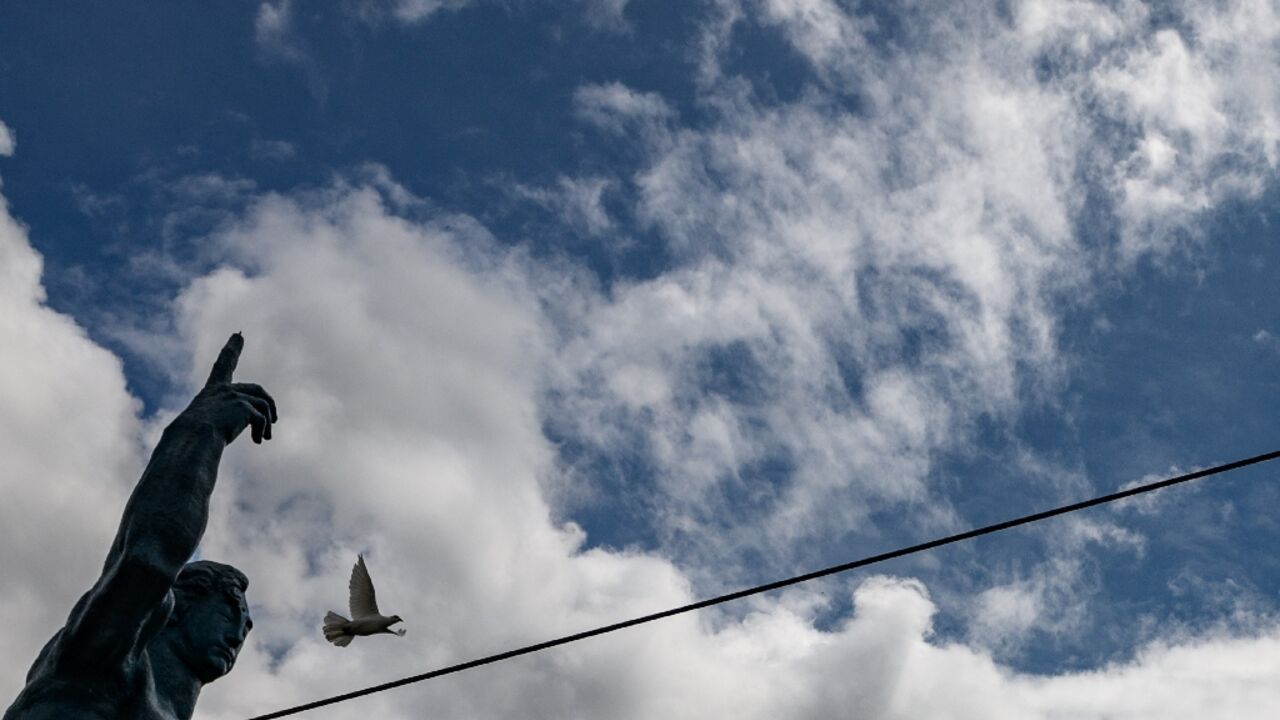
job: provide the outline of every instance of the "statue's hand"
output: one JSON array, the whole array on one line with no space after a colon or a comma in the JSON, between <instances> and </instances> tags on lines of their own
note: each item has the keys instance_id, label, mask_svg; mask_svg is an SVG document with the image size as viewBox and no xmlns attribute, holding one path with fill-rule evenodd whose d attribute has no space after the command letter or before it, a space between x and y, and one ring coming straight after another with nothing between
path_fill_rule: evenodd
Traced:
<instances>
[{"instance_id":1,"label":"statue's hand","mask_svg":"<svg viewBox=\"0 0 1280 720\"><path fill-rule=\"evenodd\" d=\"M256 444L271 439L272 424L278 420L274 399L260 386L252 383L235 383L231 381L243 346L243 337L238 332L230 337L216 361L206 384L174 423L213 429L228 445L247 427L251 427L251 437Z\"/></svg>"}]
</instances>

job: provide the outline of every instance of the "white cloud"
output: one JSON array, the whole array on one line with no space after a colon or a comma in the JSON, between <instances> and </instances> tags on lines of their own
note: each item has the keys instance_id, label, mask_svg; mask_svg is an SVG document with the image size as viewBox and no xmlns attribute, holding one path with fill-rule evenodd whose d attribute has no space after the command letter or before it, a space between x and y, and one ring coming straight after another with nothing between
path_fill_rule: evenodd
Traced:
<instances>
[{"instance_id":1,"label":"white cloud","mask_svg":"<svg viewBox=\"0 0 1280 720\"><path fill-rule=\"evenodd\" d=\"M994 586L983 591L975 598L975 617L970 631L988 645L998 646L1008 642L1010 638L1024 634L1037 624L1043 610L1042 587L1037 583L1021 581L1010 584Z\"/></svg>"},{"instance_id":2,"label":"white cloud","mask_svg":"<svg viewBox=\"0 0 1280 720\"><path fill-rule=\"evenodd\" d=\"M90 341L73 319L48 309L41 284L42 260L30 245L26 229L10 213L6 202L0 196L0 347L0 482L0 562L5 574L0 600L0 614L11 620L0 640L0 697L4 703L16 693L28 667L52 630L62 624L73 601L94 582L119 520L101 509L120 508L141 466L139 404L127 393L120 360Z\"/></svg>"},{"instance_id":3,"label":"white cloud","mask_svg":"<svg viewBox=\"0 0 1280 720\"><path fill-rule=\"evenodd\" d=\"M474 0L364 0L360 11L367 18L378 18L388 13L397 21L407 24L418 24L428 21L439 11L458 10L472 4ZM576 4L580 6L586 22L598 29L618 31L627 29L625 10L629 0L579 0Z\"/></svg>"},{"instance_id":4,"label":"white cloud","mask_svg":"<svg viewBox=\"0 0 1280 720\"><path fill-rule=\"evenodd\" d=\"M261 45L277 48L281 52L285 54L295 52L291 47L288 38L292 31L291 8L291 0L277 0L273 2L264 2L259 6L259 10L255 19L255 40Z\"/></svg>"},{"instance_id":5,"label":"white cloud","mask_svg":"<svg viewBox=\"0 0 1280 720\"><path fill-rule=\"evenodd\" d=\"M790 42L813 63L816 70L825 75L834 72L844 72L849 62L863 53L866 49L865 32L874 27L874 23L849 12L834 0L764 0L761 4L760 15L765 22L782 25L789 30Z\"/></svg>"},{"instance_id":6,"label":"white cloud","mask_svg":"<svg viewBox=\"0 0 1280 720\"><path fill-rule=\"evenodd\" d=\"M867 509L885 502L926 502L930 454L954 441L976 415L1016 410L1025 372L1039 382L1056 374L1054 302L1086 277L1087 259L1071 234L1069 219L1079 199L1070 179L1083 128L1068 99L974 60L930 59L877 66L873 94L906 93L901 103L862 114L844 112L817 98L763 110L729 89L715 100L727 109L723 121L705 130L666 131L654 123L634 125L633 136L649 141L651 159L636 177L639 216L661 232L677 268L650 281L622 285L571 323L579 330L562 352L571 393L556 417L576 419L579 436L594 440L607 456L627 434L640 433L654 450L669 528L695 528L688 549L722 558L750 547L772 556L804 537L825 537L863 526ZM662 100L615 85L584 88L577 97L583 118L620 132L603 107L625 118L665 118ZM727 518L719 494L763 492L776 479L749 475L750 467L772 453L796 463L794 482L766 504L764 516ZM741 354L750 387L737 399L702 395L708 359L725 350ZM695 431L713 417L724 440L712 443ZM670 389L641 396L621 378L648 377L643 387ZM861 387L847 389L849 365Z\"/></svg>"},{"instance_id":7,"label":"white cloud","mask_svg":"<svg viewBox=\"0 0 1280 720\"><path fill-rule=\"evenodd\" d=\"M214 238L226 264L186 287L175 308L190 384L231 329L250 339L240 376L267 384L282 405L277 440L261 448L241 444L228 456L204 552L247 569L259 625L236 673L204 693L201 718L240 717L688 601L710 568L755 548L773 563L836 531L865 530L872 509L909 509L934 528L956 521L927 483L934 455L965 440L976 417L1016 415L1029 389L1052 387L1062 369L1054 338L1060 303L1087 290L1112 257L1165 252L1199 212L1232 193L1254 193L1273 168L1275 97L1242 69L1272 68L1273 14L1264 3L1240 2L1186 9L1195 40L1147 25L1140 5L1048 1L1022 5L1012 22L961 6L913 30L934 43L886 54L859 40L869 26L835 2L772 0L761 7L828 84L857 87L867 104L851 111L818 89L794 102L764 108L732 81L701 99L720 114L700 129L684 128L663 98L615 83L583 87L574 98L581 119L640 144L650 157L631 180L639 218L667 244L672 266L656 277L599 290L498 246L472 218L409 221L394 212L404 193L377 181L294 196L268 195ZM1219 632L1148 646L1130 662L1078 674L1028 678L996 663L987 651L1047 623L1069 628L1080 600L1074 567L1051 560L979 593L969 645L939 643L930 633L933 606L918 581L875 578L858 586L854 616L831 632L814 629L815 594L757 601L745 616L685 618L336 708L331 717L838 717L857 710L869 718L1260 717L1279 704L1280 631L1264 623L1250 639ZM2 479L57 476L76 492L21 495L7 517L5 611L46 613L6 649L4 678L16 678L61 611L91 579L95 555L112 530L100 507L117 507L137 469L135 404L124 391L118 362L41 304L38 257L7 212L0 227L7 347ZM543 489L564 481L541 424L549 416L606 455L637 434L658 471L653 504L664 556L582 549L582 532L557 521ZM355 552L368 552L384 606L407 617L410 637L334 651L316 633L322 611L342 606L346 575ZM1098 248L1072 233L1087 181L1103 184L1125 223L1120 248ZM775 454L795 465L789 484L777 489L750 468ZM1133 143L1098 149L1096 115L1128 124ZM288 2L262 6L260 40L288 30ZM1087 540L1139 546L1141 540L1096 526L1079 530ZM1045 52L1060 61L1060 78L1038 79L1035 65ZM32 546L71 569L55 577L33 562ZM764 499L753 512L731 512L733 495ZM736 376L717 377L716 353L730 353ZM72 531L50 521L58 510L80 522ZM725 48L727 37L707 37L704 48Z\"/></svg>"},{"instance_id":8,"label":"white cloud","mask_svg":"<svg viewBox=\"0 0 1280 720\"><path fill-rule=\"evenodd\" d=\"M13 132L7 125L0 121L0 156L11 156L14 152L16 145L15 137Z\"/></svg>"},{"instance_id":9,"label":"white cloud","mask_svg":"<svg viewBox=\"0 0 1280 720\"><path fill-rule=\"evenodd\" d=\"M1070 112L1087 121L1101 119L1123 123L1131 136L1119 139L1100 133L1095 139L1116 147L1090 147L1091 156L1078 157L1116 197L1122 229L1121 258L1127 262L1144 253L1162 253L1178 245L1180 235L1191 231L1198 215L1228 196L1254 196L1273 177L1280 148L1280 93L1258 68L1275 66L1274 45L1280 34L1280 11L1268 0L1234 0L1222 3L1173 2L1163 12L1178 21L1172 26L1153 17L1149 5L1140 1L1031 0L1012 5L1010 23L981 3L919 4L903 7L906 54L895 59L919 69L937 54L962 63L975 59L1015 83L1032 83L1036 63L1048 63L1056 74L1043 84L1046 90L1071 103ZM858 16L832 0L770 0L762 3L761 17L780 25L792 43L832 85L852 86L877 103L900 104L901 76L890 83L878 82L885 69L886 55L865 41L864 36L879 29L874 18Z\"/></svg>"},{"instance_id":10,"label":"white cloud","mask_svg":"<svg viewBox=\"0 0 1280 720\"><path fill-rule=\"evenodd\" d=\"M243 330L249 342L237 377L262 382L276 394L283 414L274 441L262 446L238 444L226 456L203 555L241 565L249 574L257 626L234 674L205 689L197 716L203 720L240 718L692 600L691 582L666 560L633 552L580 551L581 532L552 522L538 480L556 469L537 414L540 375L554 349L529 283L542 271L494 247L479 227L455 216L415 224L388 210L388 196L370 186L340 186L293 198L268 195L217 239L230 264L196 281L178 299L176 311L194 386L228 330ZM1132 662L1087 673L1048 677L1021 676L995 663L984 650L932 640L933 605L917 581L872 577L856 587L853 615L828 632L812 626L823 601L808 590L747 603L744 616L685 616L472 672L335 706L327 717L484 717L701 718L709 716L827 718L855 711L872 720L918 717L982 718L1119 717L1136 718L1260 717L1279 700L1273 678L1280 669L1280 633L1267 625L1252 639L1215 634L1147 648ZM27 492L20 523L7 516L5 608L17 613L52 607L3 656L10 695L24 665L97 568L92 548L105 548L123 493L137 472L135 405L123 391L118 361L84 339L66 319L39 307L39 263L12 221L0 235L14 273L2 318L30 316L17 347L47 336L72 349L71 386L32 381L65 352L38 348L40 363L6 371L8 392L33 394L31 403L0 405L14 442L1 457L31 457L31 470L7 467L2 482L59 468L75 494ZM341 652L325 644L316 629L323 610L343 605L348 567L357 551L368 554L383 606L408 618L408 638L363 641ZM703 439L722 448L734 446L726 424L709 412ZM49 519L69 502L80 509L75 533ZM51 555L71 568L88 558L76 572L48 573Z\"/></svg>"},{"instance_id":11,"label":"white cloud","mask_svg":"<svg viewBox=\"0 0 1280 720\"><path fill-rule=\"evenodd\" d=\"M979 591L964 606L968 615L967 640L972 646L989 650L1001 657L1013 656L1048 638L1056 640L1090 631L1091 603L1105 602L1104 589L1089 568L1092 549L1127 550L1140 559L1145 551L1145 538L1117 525L1079 517L1037 529L1050 538L1044 558L1012 571L1001 569L998 560L988 569L995 583ZM1126 562L1132 559L1120 556L1118 562Z\"/></svg>"},{"instance_id":12,"label":"white cloud","mask_svg":"<svg viewBox=\"0 0 1280 720\"><path fill-rule=\"evenodd\" d=\"M613 83L581 86L574 94L575 110L581 119L615 132L624 132L634 126L654 132L673 115L672 109L658 94L641 92L631 89L620 83Z\"/></svg>"},{"instance_id":13,"label":"white cloud","mask_svg":"<svg viewBox=\"0 0 1280 720\"><path fill-rule=\"evenodd\" d=\"M581 0L589 24L600 29L616 31L625 31L630 29L626 19L625 12L630 0Z\"/></svg>"},{"instance_id":14,"label":"white cloud","mask_svg":"<svg viewBox=\"0 0 1280 720\"><path fill-rule=\"evenodd\" d=\"M1277 336L1265 329L1258 329L1251 337L1252 341L1258 346L1271 351L1280 351L1280 340Z\"/></svg>"},{"instance_id":15,"label":"white cloud","mask_svg":"<svg viewBox=\"0 0 1280 720\"><path fill-rule=\"evenodd\" d=\"M1019 13L1019 31L1034 50L1053 53L1068 70L1064 83L1110 118L1126 124L1133 136L1131 149L1113 148L1117 162L1110 178L1119 201L1118 218L1123 224L1122 256L1129 261L1142 253L1160 253L1177 246L1179 233L1193 232L1196 217L1228 196L1255 197L1274 176L1280 145L1280 95L1271 84L1258 82L1258 68L1275 66L1273 47L1280 35L1280 17L1274 4L1261 0L1240 0L1213 4L1177 2L1169 9L1180 19L1176 27L1160 27L1153 22L1146 5L1134 2L1119 3L1045 2L1027 3Z\"/></svg>"},{"instance_id":16,"label":"white cloud","mask_svg":"<svg viewBox=\"0 0 1280 720\"><path fill-rule=\"evenodd\" d=\"M405 23L418 23L422 22L441 10L455 10L471 4L471 0L392 0L389 4L393 17Z\"/></svg>"},{"instance_id":17,"label":"white cloud","mask_svg":"<svg viewBox=\"0 0 1280 720\"><path fill-rule=\"evenodd\" d=\"M554 213L559 221L585 235L600 235L613 228L614 224L603 203L604 194L613 183L609 179L602 177L573 178L561 176L554 185L539 187L517 184L512 189L513 194L521 199L533 202Z\"/></svg>"},{"instance_id":18,"label":"white cloud","mask_svg":"<svg viewBox=\"0 0 1280 720\"><path fill-rule=\"evenodd\" d=\"M322 105L326 102L328 94L328 83L305 41L295 27L295 11L291 0L269 0L260 5L254 22L255 42L265 58L286 62L299 68L305 77L308 89L312 97Z\"/></svg>"},{"instance_id":19,"label":"white cloud","mask_svg":"<svg viewBox=\"0 0 1280 720\"><path fill-rule=\"evenodd\" d=\"M282 140L265 140L256 138L251 142L250 153L255 159L260 159L276 161L283 161L295 158L299 152L296 144Z\"/></svg>"},{"instance_id":20,"label":"white cloud","mask_svg":"<svg viewBox=\"0 0 1280 720\"><path fill-rule=\"evenodd\" d=\"M1191 36L1157 27L1141 3L1032 2L1018 5L1010 18L977 3L909 6L899 39L887 50L862 36L879 31L875 22L828 0L772 0L762 3L728 3L701 46L728 54L735 18L773 23L831 89L856 93L861 103L851 109L819 87L786 104L764 105L715 62L700 100L714 121L683 129L665 99L615 83L583 86L574 97L580 119L647 148L648 158L632 179L638 217L663 238L671 270L646 282L620 283L567 319L558 389L564 402L552 416L607 457L637 444L656 467L660 529L678 556L742 557L745 546L769 555L864 525L868 509L902 501L924 512L938 511L927 481L933 455L963 443L975 417L1010 417L1036 392L1052 391L1064 366L1054 339L1061 304L1087 302L1096 278L1130 271L1133 259L1179 248L1202 212L1228 197L1251 197L1271 176L1277 96L1250 83L1277 60L1262 51L1279 26L1265 2L1179 5ZM1074 226L1092 189L1115 201L1119 243L1077 236ZM738 388L706 394L707 370L726 351L738 359ZM772 456L795 463L792 483L782 489L750 469ZM1106 134L1117 124L1127 128L1121 142Z\"/></svg>"},{"instance_id":21,"label":"white cloud","mask_svg":"<svg viewBox=\"0 0 1280 720\"><path fill-rule=\"evenodd\" d=\"M295 198L269 196L220 240L235 264L192 285L179 301L181 327L195 358L209 357L229 328L243 329L251 343L240 374L270 386L283 408L276 440L261 448L247 446L229 459L204 552L240 564L251 574L259 629L236 674L205 691L201 718L240 717L689 601L690 582L667 561L640 554L581 550L578 530L553 523L538 480L557 471L537 417L541 373L557 350L535 300L540 268L492 246L484 233L459 218L416 224L396 217L373 188L356 186ZM1248 718L1273 698L1271 677L1248 667L1274 665L1278 634L1266 625L1254 640L1215 634L1149 647L1134 662L1084 674L1034 678L1012 673L979 647L1013 641L1045 617L1069 630L1073 618L1059 605L1077 600L1075 566L1060 565L980 597L975 646L936 643L929 627L934 607L915 580L872 579L858 587L854 616L831 632L813 629L819 598L806 592L756 603L744 617L683 618L431 685L381 695L331 710L333 717L488 716L676 717L832 717L856 707L872 720L924 716L967 718L1094 717L1126 706L1132 718L1189 717L1214 712L1219 682L1252 697L1237 708ZM314 631L318 612L341 605L352 555L369 553L383 604L409 619L410 637L336 655ZM703 406L690 431L699 459L730 464L745 446L724 406ZM897 378L870 392L902 426L884 435L919 438L929 427L910 406L910 383ZM1087 524L1072 532L1077 548L1112 531ZM1184 675L1198 657L1213 664L1214 681ZM646 316L679 318L679 294ZM708 324L738 328L750 319L714 316ZM1120 683L1141 689L1139 699L1115 699ZM289 652L273 665L267 648ZM652 336L684 329L682 320Z\"/></svg>"}]
</instances>

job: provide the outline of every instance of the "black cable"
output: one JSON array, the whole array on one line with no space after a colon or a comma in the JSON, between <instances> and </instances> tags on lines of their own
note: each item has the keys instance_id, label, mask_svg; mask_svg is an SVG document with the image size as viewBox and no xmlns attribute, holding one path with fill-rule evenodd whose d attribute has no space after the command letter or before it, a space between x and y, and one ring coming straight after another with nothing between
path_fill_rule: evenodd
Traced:
<instances>
[{"instance_id":1,"label":"black cable","mask_svg":"<svg viewBox=\"0 0 1280 720\"><path fill-rule=\"evenodd\" d=\"M414 683L458 672L657 620L816 579L1038 521L1240 468L1276 459L1280 454L1280 450L1138 486L1106 495L986 526L911 546L719 596L629 620L481 658L255 717L249 720L270 720Z\"/></svg>"}]
</instances>

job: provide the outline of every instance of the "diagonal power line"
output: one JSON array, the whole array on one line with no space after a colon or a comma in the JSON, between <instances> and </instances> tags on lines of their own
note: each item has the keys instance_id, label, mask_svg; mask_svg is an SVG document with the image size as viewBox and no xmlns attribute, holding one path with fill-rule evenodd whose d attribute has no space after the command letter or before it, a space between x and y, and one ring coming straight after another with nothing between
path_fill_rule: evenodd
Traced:
<instances>
[{"instance_id":1,"label":"diagonal power line","mask_svg":"<svg viewBox=\"0 0 1280 720\"><path fill-rule=\"evenodd\" d=\"M1280 450L1215 466L1097 497L951 535L922 543L699 601L693 603L461 663L254 717L248 720L271 720L411 684L528 654L646 623L859 568L1054 517L1275 459L1280 457Z\"/></svg>"}]
</instances>

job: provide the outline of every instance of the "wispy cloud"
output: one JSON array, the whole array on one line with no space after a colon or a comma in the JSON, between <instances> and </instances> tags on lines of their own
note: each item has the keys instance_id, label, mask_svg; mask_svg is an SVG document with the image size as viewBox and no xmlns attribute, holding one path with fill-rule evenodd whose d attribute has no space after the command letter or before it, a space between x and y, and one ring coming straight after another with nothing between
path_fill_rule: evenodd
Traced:
<instances>
[{"instance_id":1,"label":"wispy cloud","mask_svg":"<svg viewBox=\"0 0 1280 720\"><path fill-rule=\"evenodd\" d=\"M1063 306L1088 301L1093 282L1128 270L1137 256L1161 256L1194 237L1196 217L1226 197L1252 197L1274 171L1272 130L1280 105L1239 83L1245 63L1267 63L1257 49L1278 30L1264 2L1182 7L1183 30L1159 26L1142 4L1020 3L1008 17L979 4L905 5L897 38L883 39L889 20L857 15L835 2L775 0L760 7L731 5L706 28L708 49L731 46L734 18L774 25L814 68L814 88L789 104L764 104L716 62L703 69L723 82L706 86L701 100L715 121L682 128L662 98L617 84L583 86L575 98L581 120L648 148L630 183L637 217L657 231L672 261L669 271L651 280L619 285L566 321L557 428L610 456L638 452L657 477L638 492L660 492L656 522L670 552L766 558L809 537L830 537L864 528L870 511L896 502L934 513L940 500L928 487L934 455L964 442L977 417L1012 417L1063 377L1056 330ZM1076 231L1092 194L1114 199L1115 243Z\"/></svg>"},{"instance_id":2,"label":"wispy cloud","mask_svg":"<svg viewBox=\"0 0 1280 720\"><path fill-rule=\"evenodd\" d=\"M585 235L600 235L613 228L614 223L603 203L604 194L613 183L610 179L601 177L571 178L562 176L553 185L537 187L516 183L509 189L519 199L534 203L553 213L559 222L575 229Z\"/></svg>"},{"instance_id":3,"label":"wispy cloud","mask_svg":"<svg viewBox=\"0 0 1280 720\"><path fill-rule=\"evenodd\" d=\"M581 86L574 93L574 106L576 113L582 120L618 133L624 133L629 130L640 129L649 133L662 131L664 125L674 114L667 102L657 94L636 91L620 83Z\"/></svg>"},{"instance_id":4,"label":"wispy cloud","mask_svg":"<svg viewBox=\"0 0 1280 720\"><path fill-rule=\"evenodd\" d=\"M16 145L15 134L9 127L0 121L0 156L11 156L14 152Z\"/></svg>"},{"instance_id":5,"label":"wispy cloud","mask_svg":"<svg viewBox=\"0 0 1280 720\"><path fill-rule=\"evenodd\" d=\"M250 147L250 153L254 158L275 161L282 161L294 158L298 153L298 147L293 143L282 140L269 140L254 138Z\"/></svg>"},{"instance_id":6,"label":"wispy cloud","mask_svg":"<svg viewBox=\"0 0 1280 720\"><path fill-rule=\"evenodd\" d=\"M555 521L541 491L541 476L558 472L538 410L544 373L556 354L555 333L538 311L540 292L519 252L500 250L475 221L457 215L409 221L395 211L405 198L384 179L289 196L263 195L241 219L212 238L227 264L191 283L174 305L186 363L175 366L180 383L194 386L229 328L242 329L250 342L237 375L271 387L283 410L276 440L264 446L237 445L227 454L203 553L246 568L257 626L234 674L203 692L200 718L241 717L516 645L686 602L694 597L689 579L669 561L638 552L582 551L582 532ZM1220 631L1147 647L1133 662L1090 673L1031 678L1007 670L981 648L932 640L933 601L918 581L876 577L851 588L854 613L827 631L813 626L825 600L812 589L749 603L743 616L669 621L437 684L403 689L332 708L333 717L492 716L689 717L830 717L855 707L871 720L948 713L957 718L1092 716L1122 710L1137 718L1201 717L1222 711L1260 719L1271 705L1280 638L1265 623L1249 639ZM0 404L5 427L27 426L46 441L8 433L6 478L58 476L75 493L8 493L23 500L4 524L11 576L2 596L7 610L42 619L7 639L10 663L30 657L97 569L87 547L107 547L114 515L139 464L137 420L117 360L86 341L69 320L40 307L39 264L20 228L8 220L0 233L10 269L25 268L0 317L28 319L7 341L9 368L0 387L11 400L24 388L32 402ZM379 570L379 594L409 620L413 640L336 655L315 630L319 612L342 604L350 561L363 550ZM1002 600L998 589L985 595L986 618L1024 619L1046 612L1058 590L1015 582ZM48 340L73 348L71 368L49 364ZM77 534L42 519L80 517ZM50 557L79 570L48 575ZM22 667L10 666L3 675L13 691ZM28 568L32 546L43 548L37 567Z\"/></svg>"},{"instance_id":7,"label":"wispy cloud","mask_svg":"<svg viewBox=\"0 0 1280 720\"><path fill-rule=\"evenodd\" d=\"M978 421L1005 423L1059 386L1067 367L1056 339L1064 308L1089 301L1090 287L1193 239L1199 215L1226 198L1251 197L1272 178L1277 96L1246 78L1276 76L1274 12L1263 2L1179 6L1178 23L1157 22L1140 2L1026 1L1004 15L982 4L904 4L901 36L885 39L886 23L829 0L725 1L701 38L700 122L686 122L661 95L611 82L582 86L571 101L586 129L635 146L642 160L613 179L590 174L527 192L574 226L608 237L638 230L661 244L666 264L650 275L600 287L580 268L537 261L469 216L429 210L384 172L278 195L221 176L193 177L186 188L235 201L204 234L216 267L200 267L170 308L179 339L163 349L176 385L192 386L228 331L243 330L250 341L240 373L275 392L283 415L275 442L229 452L203 553L246 568L258 626L235 674L204 692L201 718L239 717L684 602L714 586L812 557L825 541L899 533L872 521L889 512L927 530L955 526L959 514L933 475L937 457L972 440ZM933 632L934 601L920 580L881 577L827 587L854 609L825 630L817 618L832 600L813 587L747 604L730 614L682 618L439 684L387 693L334 710L334 717L837 717L855 711L873 720L907 717L1265 717L1279 704L1280 634L1273 623L1184 632L1145 645L1131 661L1081 673L1023 676L994 659L1035 632L1071 632L1087 615L1093 584L1088 551L1142 553L1143 538L1096 521L1061 528L1064 552L976 577L966 632L944 643ZM43 303L39 259L16 220L0 214L0 333L5 335L0 410L5 478L56 477L70 493L10 493L20 505L2 509L8 580L0 598L7 613L37 613L38 624L5 640L7 687L94 573L83 549L106 546L110 521L139 465L137 437L145 432L116 361ZM315 630L323 610L342 605L350 560L362 550L379 569L379 593L403 611L415 642L363 647L337 657ZM595 547L548 488L598 481L589 463L600 458L633 460L639 471L587 498L618 497L653 529L652 551ZM738 21L773 27L812 67L811 85L789 102L762 103L721 61ZM289 57L289 3L262 5L258 40ZM1078 222L1091 197L1101 194L1120 229L1112 238L1083 237ZM31 566L29 547L65 562L66 575ZM628 213L603 214L604 192ZM83 519L68 534L55 517ZM423 19L441 5L418 3Z\"/></svg>"},{"instance_id":8,"label":"wispy cloud","mask_svg":"<svg viewBox=\"0 0 1280 720\"><path fill-rule=\"evenodd\" d=\"M305 39L299 34L295 25L295 11L291 0L269 0L260 4L254 25L254 38L257 46L267 60L284 62L297 67L304 73L309 91L316 101L323 105L328 98L328 84Z\"/></svg>"},{"instance_id":9,"label":"wispy cloud","mask_svg":"<svg viewBox=\"0 0 1280 720\"><path fill-rule=\"evenodd\" d=\"M408 23L417 23L425 21L440 10L460 8L470 4L471 0L392 0L388 2L376 2L372 4L386 6L397 20Z\"/></svg>"}]
</instances>

